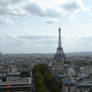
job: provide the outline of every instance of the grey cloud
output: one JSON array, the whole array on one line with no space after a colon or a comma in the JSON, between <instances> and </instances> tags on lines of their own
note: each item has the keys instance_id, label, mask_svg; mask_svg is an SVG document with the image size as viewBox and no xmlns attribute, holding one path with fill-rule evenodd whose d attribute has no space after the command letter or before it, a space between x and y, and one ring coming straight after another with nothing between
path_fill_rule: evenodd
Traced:
<instances>
[{"instance_id":1,"label":"grey cloud","mask_svg":"<svg viewBox=\"0 0 92 92\"><path fill-rule=\"evenodd\" d=\"M25 0L0 0L0 15L2 16L6 16L10 15L8 16L21 15L25 15L21 12L23 11L23 7L20 7L20 4ZM14 6L14 4L15 4L15 5Z\"/></svg>"},{"instance_id":2,"label":"grey cloud","mask_svg":"<svg viewBox=\"0 0 92 92\"><path fill-rule=\"evenodd\" d=\"M4 15L7 14L5 15L9 14L9 12L7 8L0 8L0 15Z\"/></svg>"},{"instance_id":3,"label":"grey cloud","mask_svg":"<svg viewBox=\"0 0 92 92\"><path fill-rule=\"evenodd\" d=\"M41 7L38 3L34 1L33 3L29 2L29 0L0 0L0 15L3 16L9 16L7 15L11 16L15 16L19 15L18 16L22 15L25 16L30 15L34 15L39 16L44 18L44 20L46 20L48 18L54 18L52 19L56 18L60 18L58 17L61 16L62 13L69 13L67 14L72 13L73 13L78 10L81 9L81 5L75 0L74 2L67 2L61 5L61 7L58 6L53 8L49 7L45 9L42 8L44 7ZM56 21L45 21L47 23L51 23ZM57 9L61 9L61 12L60 10L58 11ZM64 9L64 12L63 11Z\"/></svg>"},{"instance_id":4,"label":"grey cloud","mask_svg":"<svg viewBox=\"0 0 92 92\"><path fill-rule=\"evenodd\" d=\"M12 1L9 3L13 4L17 4L25 1L27 0L10 0Z\"/></svg>"},{"instance_id":5,"label":"grey cloud","mask_svg":"<svg viewBox=\"0 0 92 92\"><path fill-rule=\"evenodd\" d=\"M9 5L9 1L7 0L8 1L2 0L0 0L0 15L5 15L9 13L9 7L8 9Z\"/></svg>"},{"instance_id":6,"label":"grey cloud","mask_svg":"<svg viewBox=\"0 0 92 92\"><path fill-rule=\"evenodd\" d=\"M45 17L58 17L59 15L59 14L56 9L52 9L48 8L45 10L41 9L43 8L41 7L36 3L29 3L27 2L26 4L25 0L11 0L11 2L9 2L9 0L7 0L7 2L4 1L6 0L1 0L0 3L0 14L3 15L20 15L20 12L18 12L24 10L25 11L29 14L38 15L36 16ZM20 5L22 3L25 2L25 4L21 7L16 7L15 9L14 3L16 5ZM10 4L12 7L12 9L9 8ZM16 13L14 13L15 10Z\"/></svg>"},{"instance_id":7,"label":"grey cloud","mask_svg":"<svg viewBox=\"0 0 92 92\"><path fill-rule=\"evenodd\" d=\"M77 10L81 8L81 5L76 2L72 2L70 3L66 3L62 5L62 7L64 10L65 11L69 13L75 12Z\"/></svg>"},{"instance_id":8,"label":"grey cloud","mask_svg":"<svg viewBox=\"0 0 92 92\"><path fill-rule=\"evenodd\" d=\"M35 42L38 44L45 44L43 45L50 44L56 44L57 41L55 40L58 39L54 36L43 35L39 35L35 36L34 35L32 36L28 36L24 35L26 36L19 36L18 39L28 41L30 41L34 43Z\"/></svg>"},{"instance_id":9,"label":"grey cloud","mask_svg":"<svg viewBox=\"0 0 92 92\"><path fill-rule=\"evenodd\" d=\"M31 3L29 4L24 7L26 10L28 12L32 14L40 16L44 16L44 14L40 7L39 5L38 7L38 5L34 3Z\"/></svg>"},{"instance_id":10,"label":"grey cloud","mask_svg":"<svg viewBox=\"0 0 92 92\"><path fill-rule=\"evenodd\" d=\"M58 13L56 9L47 9L46 11L46 15L44 15L50 17L54 17L54 18L59 16L61 14L59 13Z\"/></svg>"},{"instance_id":11,"label":"grey cloud","mask_svg":"<svg viewBox=\"0 0 92 92\"><path fill-rule=\"evenodd\" d=\"M53 53L53 49L56 49L58 40L58 38L54 36L46 35L35 35L37 36L33 35L25 35L27 34L23 35L17 36L16 37L12 35L8 34L2 34L0 37L1 41L0 39L1 46L0 44L0 50L4 51L5 52L9 52L9 50L14 53L15 52L29 52L34 51L32 52L36 51L40 52L41 50L44 51L45 51L45 48L47 52L50 50L47 50L49 46ZM80 51L91 51L92 45L92 37L82 37L84 38L79 38L72 40L74 39L68 39L62 38L62 40L63 46L66 51L77 51L75 50ZM38 48L40 49L37 49ZM75 49L76 48L78 49Z\"/></svg>"},{"instance_id":12,"label":"grey cloud","mask_svg":"<svg viewBox=\"0 0 92 92\"><path fill-rule=\"evenodd\" d=\"M53 17L51 18L55 17L53 18L58 17L60 16L62 11L59 12L58 13L56 8L50 8L48 7L47 9L43 10L43 8L35 2L33 3L28 2L28 0L27 1L25 0L0 0L0 14L2 14L7 15L5 14L12 15L12 14L15 15L13 14L17 15L13 12L16 11L18 16L19 15L21 14L17 11L21 10L20 11L24 9L26 11L31 14L32 14L43 17ZM64 11L69 12L75 12L73 11L77 10L81 8L81 5L76 1L72 2L67 2L61 5L61 7ZM19 6L15 8L14 4L17 5ZM9 8L9 6L10 4L12 9ZM22 7L18 7L21 6L22 5ZM58 6L57 6L58 8L60 7Z\"/></svg>"},{"instance_id":13,"label":"grey cloud","mask_svg":"<svg viewBox=\"0 0 92 92\"><path fill-rule=\"evenodd\" d=\"M35 52L33 51L38 52L36 51L41 52L41 50L44 51L44 49L48 46L52 47L56 44L56 40L54 39L57 39L53 36L46 36L48 35L42 36L37 35L39 36L26 36L28 35L20 36L22 35L18 36L14 37L14 36L8 34L4 34L4 36L0 37L1 38L3 39L0 41L0 43L2 43L0 46L0 50L6 53L6 52L10 53L9 52L15 53L18 52L16 53L20 52L18 53L25 52L32 52L30 51ZM37 49L38 48L40 49Z\"/></svg>"},{"instance_id":14,"label":"grey cloud","mask_svg":"<svg viewBox=\"0 0 92 92\"><path fill-rule=\"evenodd\" d=\"M7 7L9 5L9 1L7 0L0 0L0 8L3 7Z\"/></svg>"},{"instance_id":15,"label":"grey cloud","mask_svg":"<svg viewBox=\"0 0 92 92\"><path fill-rule=\"evenodd\" d=\"M1 35L3 36L1 38L0 36L1 41L0 39L1 46L0 44L0 50L6 53L7 52L12 53L10 52L14 53L18 52L16 53L20 52L24 51L22 52L26 51L24 50L26 47L26 42L17 38L18 37L15 37L7 33L5 33Z\"/></svg>"},{"instance_id":16,"label":"grey cloud","mask_svg":"<svg viewBox=\"0 0 92 92\"><path fill-rule=\"evenodd\" d=\"M51 24L53 23L53 21L47 20L45 20L46 23Z\"/></svg>"},{"instance_id":17,"label":"grey cloud","mask_svg":"<svg viewBox=\"0 0 92 92\"><path fill-rule=\"evenodd\" d=\"M40 43L43 45L47 45L45 44L50 45L56 45L57 41L56 39L43 39L45 40L41 40Z\"/></svg>"},{"instance_id":18,"label":"grey cloud","mask_svg":"<svg viewBox=\"0 0 92 92\"><path fill-rule=\"evenodd\" d=\"M53 36L43 35L39 35L35 36L37 35L33 35L27 36L29 35L23 35L25 36L20 36L17 38L22 39L29 40L33 39L31 40L38 40L49 39L53 39L57 37Z\"/></svg>"},{"instance_id":19,"label":"grey cloud","mask_svg":"<svg viewBox=\"0 0 92 92\"><path fill-rule=\"evenodd\" d=\"M48 8L49 9L44 10L38 5L35 3L31 3L29 4L24 7L26 10L28 12L35 15L42 17L53 17L54 18L59 16L59 14L56 9L52 9Z\"/></svg>"},{"instance_id":20,"label":"grey cloud","mask_svg":"<svg viewBox=\"0 0 92 92\"><path fill-rule=\"evenodd\" d=\"M59 18L49 18L43 21L50 24L51 24L59 20L57 19Z\"/></svg>"}]
</instances>

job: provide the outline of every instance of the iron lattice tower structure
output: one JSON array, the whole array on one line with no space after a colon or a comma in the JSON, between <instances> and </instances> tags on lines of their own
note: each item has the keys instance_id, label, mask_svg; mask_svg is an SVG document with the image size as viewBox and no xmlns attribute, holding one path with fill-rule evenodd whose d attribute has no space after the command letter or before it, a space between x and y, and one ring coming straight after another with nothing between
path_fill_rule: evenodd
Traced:
<instances>
[{"instance_id":1,"label":"iron lattice tower structure","mask_svg":"<svg viewBox=\"0 0 92 92\"><path fill-rule=\"evenodd\" d=\"M55 61L66 61L66 57L63 50L61 40L61 28L59 28L59 34L58 43L58 47L55 55L54 58Z\"/></svg>"}]
</instances>

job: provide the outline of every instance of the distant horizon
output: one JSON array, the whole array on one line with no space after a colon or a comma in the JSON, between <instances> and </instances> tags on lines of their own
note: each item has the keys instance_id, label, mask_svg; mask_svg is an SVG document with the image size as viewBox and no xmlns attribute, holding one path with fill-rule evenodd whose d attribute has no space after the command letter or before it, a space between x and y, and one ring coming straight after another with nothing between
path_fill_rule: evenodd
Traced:
<instances>
[{"instance_id":1,"label":"distant horizon","mask_svg":"<svg viewBox=\"0 0 92 92\"><path fill-rule=\"evenodd\" d=\"M1 52L1 54L55 54L57 52L53 53L42 53L38 52L30 53L32 52L28 53L5 53ZM92 53L92 51L83 51L79 52L75 51L76 52L65 52L65 54L72 53Z\"/></svg>"}]
</instances>

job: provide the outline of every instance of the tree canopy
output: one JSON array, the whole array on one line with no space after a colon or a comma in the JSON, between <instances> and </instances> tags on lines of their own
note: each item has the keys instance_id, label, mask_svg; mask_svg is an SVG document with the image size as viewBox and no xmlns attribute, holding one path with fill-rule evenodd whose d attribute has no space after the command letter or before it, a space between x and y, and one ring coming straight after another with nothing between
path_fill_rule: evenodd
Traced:
<instances>
[{"instance_id":1,"label":"tree canopy","mask_svg":"<svg viewBox=\"0 0 92 92\"><path fill-rule=\"evenodd\" d=\"M33 74L35 85L36 91L39 92L49 92L47 91L52 92L60 92L60 88L59 88L58 84L55 79L49 71L47 66L43 64L37 64L39 65L35 65L33 69Z\"/></svg>"}]
</instances>

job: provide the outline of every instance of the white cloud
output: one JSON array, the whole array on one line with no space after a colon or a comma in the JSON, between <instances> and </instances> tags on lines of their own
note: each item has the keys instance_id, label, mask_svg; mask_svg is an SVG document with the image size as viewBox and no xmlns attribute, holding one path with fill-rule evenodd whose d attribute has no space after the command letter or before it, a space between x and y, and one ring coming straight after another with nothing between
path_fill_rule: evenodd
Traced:
<instances>
[{"instance_id":1,"label":"white cloud","mask_svg":"<svg viewBox=\"0 0 92 92\"><path fill-rule=\"evenodd\" d=\"M79 12L80 11L85 10L89 10L85 8L82 2L84 1L80 0L6 0L8 1L4 0L0 0L0 15L8 16L8 15L12 16L16 15L14 16L19 15L19 16L21 15L25 16L30 15L35 15L45 18L43 17L47 18L45 17L52 18L59 18L59 16L66 14L74 14Z\"/></svg>"},{"instance_id":2,"label":"white cloud","mask_svg":"<svg viewBox=\"0 0 92 92\"><path fill-rule=\"evenodd\" d=\"M5 16L0 16L0 22L4 24L14 24L14 22L9 18Z\"/></svg>"}]
</instances>

